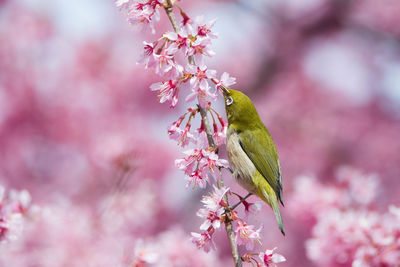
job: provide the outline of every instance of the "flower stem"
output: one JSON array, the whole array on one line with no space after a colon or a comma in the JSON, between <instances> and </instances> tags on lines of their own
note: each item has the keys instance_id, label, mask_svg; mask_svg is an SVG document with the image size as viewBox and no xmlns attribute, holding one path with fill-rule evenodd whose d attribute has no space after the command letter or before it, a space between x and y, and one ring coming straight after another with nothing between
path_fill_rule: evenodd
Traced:
<instances>
[{"instance_id":1,"label":"flower stem","mask_svg":"<svg viewBox=\"0 0 400 267\"><path fill-rule=\"evenodd\" d=\"M235 267L242 267L242 262L241 258L239 254L237 245L235 241L235 235L233 229L232 222L229 220L225 220L225 227L231 247L233 259L234 259ZM211 126L208 118L207 113L203 107L198 106L199 110L202 120L204 124L206 134L209 145L211 147L215 150L216 148L214 140L212 134ZM169 19L175 32L179 34L180 30L173 11L173 5L171 0L167 0L165 4L164 3L164 8ZM190 56L188 60L190 64L195 65L194 57ZM217 184L219 188L223 188L223 182L221 178ZM223 199L229 207L228 200L226 194Z\"/></svg>"}]
</instances>

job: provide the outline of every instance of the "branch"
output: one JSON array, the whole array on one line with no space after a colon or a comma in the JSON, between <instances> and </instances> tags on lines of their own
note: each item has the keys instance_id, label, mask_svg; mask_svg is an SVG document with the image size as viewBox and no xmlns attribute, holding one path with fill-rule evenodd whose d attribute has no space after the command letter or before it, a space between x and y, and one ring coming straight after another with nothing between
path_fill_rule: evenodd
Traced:
<instances>
[{"instance_id":1,"label":"branch","mask_svg":"<svg viewBox=\"0 0 400 267\"><path fill-rule=\"evenodd\" d=\"M241 258L239 254L237 245L235 241L235 235L233 229L231 220L227 219L225 222L225 227L231 247L233 259L234 259L235 267L242 267L242 262ZM211 126L205 109L199 106L199 111L203 121L209 145L211 147L215 150L216 148L214 140L212 134ZM180 33L180 29L176 20L175 16L173 12L173 5L171 0L167 0L164 8L171 23L176 33ZM189 64L195 65L193 56L189 56ZM219 188L223 188L223 182L221 178L217 184ZM225 203L229 206L228 199L226 195L224 195L223 199Z\"/></svg>"}]
</instances>

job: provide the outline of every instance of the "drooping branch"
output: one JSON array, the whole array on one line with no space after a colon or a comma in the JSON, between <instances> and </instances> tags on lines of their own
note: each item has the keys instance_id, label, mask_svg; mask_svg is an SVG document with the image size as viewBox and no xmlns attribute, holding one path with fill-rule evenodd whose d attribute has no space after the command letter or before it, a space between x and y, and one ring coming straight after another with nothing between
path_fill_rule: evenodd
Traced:
<instances>
[{"instance_id":1,"label":"drooping branch","mask_svg":"<svg viewBox=\"0 0 400 267\"><path fill-rule=\"evenodd\" d=\"M225 227L230 244L235 265L235 267L242 267L242 262L241 258L239 254L237 245L235 241L235 235L233 229L232 222L229 218L225 220ZM215 152L216 146L213 137L210 123L205 109L199 106L199 112L201 116L205 129L209 146L213 148ZM173 5L171 0L167 0L164 8L169 19L175 31L178 35L180 33L180 29L176 20L175 16L173 12ZM195 62L193 56L189 56L189 64L195 65ZM221 178L217 184L219 189L223 187L223 182ZM223 198L224 202L229 206L228 199L225 193Z\"/></svg>"}]
</instances>

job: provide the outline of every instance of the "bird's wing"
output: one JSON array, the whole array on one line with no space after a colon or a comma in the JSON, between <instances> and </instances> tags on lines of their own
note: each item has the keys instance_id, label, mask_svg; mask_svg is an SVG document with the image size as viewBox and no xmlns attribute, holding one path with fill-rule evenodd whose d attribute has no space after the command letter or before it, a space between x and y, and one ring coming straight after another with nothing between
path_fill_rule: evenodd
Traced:
<instances>
[{"instance_id":1,"label":"bird's wing","mask_svg":"<svg viewBox=\"0 0 400 267\"><path fill-rule=\"evenodd\" d=\"M275 146L271 137L266 128L265 127L252 130L248 130L242 131L238 133L240 140L240 144L242 148L247 155L251 160L257 169L267 181L274 190L278 198L283 205L282 193L281 170L278 155ZM246 140L245 145L242 140Z\"/></svg>"}]
</instances>

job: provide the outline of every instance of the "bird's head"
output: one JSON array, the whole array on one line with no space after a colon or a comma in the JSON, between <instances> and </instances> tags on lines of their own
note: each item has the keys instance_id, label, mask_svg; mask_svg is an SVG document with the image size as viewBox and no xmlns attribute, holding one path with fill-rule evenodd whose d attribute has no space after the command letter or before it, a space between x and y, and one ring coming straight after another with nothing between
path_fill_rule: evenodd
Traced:
<instances>
[{"instance_id":1,"label":"bird's head","mask_svg":"<svg viewBox=\"0 0 400 267\"><path fill-rule=\"evenodd\" d=\"M260 121L258 114L254 105L250 99L246 95L239 91L231 89L227 87L222 86L222 91L224 96L226 112L229 124L234 124L232 123L238 124L242 126L245 125L249 126L254 123Z\"/></svg>"}]
</instances>

